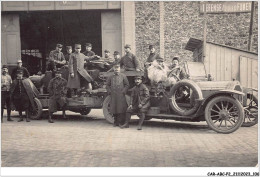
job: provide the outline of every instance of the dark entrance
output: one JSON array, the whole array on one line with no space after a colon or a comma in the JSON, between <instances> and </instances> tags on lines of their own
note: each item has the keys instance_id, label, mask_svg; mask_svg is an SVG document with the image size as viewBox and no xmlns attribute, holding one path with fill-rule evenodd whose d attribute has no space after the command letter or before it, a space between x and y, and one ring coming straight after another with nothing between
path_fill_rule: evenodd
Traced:
<instances>
[{"instance_id":1,"label":"dark entrance","mask_svg":"<svg viewBox=\"0 0 260 177\"><path fill-rule=\"evenodd\" d=\"M27 12L20 12L20 28L21 40L22 58L25 64L31 72L33 74L37 73L40 70L45 71L46 61L50 51L55 49L56 44L60 43L64 45L62 52L65 54L66 52L66 48L65 46L69 45L74 46L75 43L78 43L82 45L82 52L85 51L85 43L92 43L93 47L93 51L98 55L102 54L101 22L101 11L96 10L86 11L82 11L79 10L75 11L61 11Z\"/></svg>"}]
</instances>

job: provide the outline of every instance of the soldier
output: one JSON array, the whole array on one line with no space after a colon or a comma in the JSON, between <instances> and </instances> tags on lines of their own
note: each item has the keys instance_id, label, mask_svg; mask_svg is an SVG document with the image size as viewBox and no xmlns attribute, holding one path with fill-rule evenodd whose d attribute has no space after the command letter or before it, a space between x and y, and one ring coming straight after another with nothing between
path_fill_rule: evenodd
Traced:
<instances>
[{"instance_id":1,"label":"soldier","mask_svg":"<svg viewBox=\"0 0 260 177\"><path fill-rule=\"evenodd\" d=\"M22 70L24 74L23 73L23 77L28 78L29 78L30 75L28 71L25 67L22 66L22 61L20 58L17 62L17 66L13 71L11 75L12 79L12 80L16 79L17 73L18 70Z\"/></svg>"},{"instance_id":2,"label":"soldier","mask_svg":"<svg viewBox=\"0 0 260 177\"><path fill-rule=\"evenodd\" d=\"M169 78L174 77L177 81L181 80L188 77L187 76L187 75L184 69L184 68L179 65L179 58L180 57L176 56L174 57L173 57L172 61L172 65L171 65L169 74L168 75Z\"/></svg>"},{"instance_id":3,"label":"soldier","mask_svg":"<svg viewBox=\"0 0 260 177\"><path fill-rule=\"evenodd\" d=\"M74 91L81 88L82 87L86 87L86 86L90 89L92 89L92 85L91 84L93 81L93 79L84 68L85 59L87 59L90 57L86 57L84 54L80 53L81 49L81 45L79 44L75 44L75 52L71 54L69 61L69 76L68 80L67 87L74 90ZM87 81L88 83L84 82Z\"/></svg>"},{"instance_id":4,"label":"soldier","mask_svg":"<svg viewBox=\"0 0 260 177\"><path fill-rule=\"evenodd\" d=\"M65 57L66 63L66 65L68 65L70 56L72 53L72 46L66 46L66 50L67 52L64 57Z\"/></svg>"},{"instance_id":5,"label":"soldier","mask_svg":"<svg viewBox=\"0 0 260 177\"><path fill-rule=\"evenodd\" d=\"M90 57L91 57L95 56L95 54L92 50L92 44L90 43L86 43L85 45L86 49L87 50L83 52L84 55Z\"/></svg>"},{"instance_id":6,"label":"soldier","mask_svg":"<svg viewBox=\"0 0 260 177\"><path fill-rule=\"evenodd\" d=\"M18 110L20 119L17 121L19 122L23 121L22 112L25 111L26 113L26 122L30 122L29 117L29 109L33 108L32 109L32 111L35 111L35 106L34 102L35 94L34 89L36 88L33 88L32 83L28 78L23 78L23 72L22 70L18 70L17 73L17 77L13 82L10 89L11 100L15 106L16 110Z\"/></svg>"},{"instance_id":7,"label":"soldier","mask_svg":"<svg viewBox=\"0 0 260 177\"><path fill-rule=\"evenodd\" d=\"M160 58L160 55L155 52L155 48L154 45L149 45L150 54L149 55L145 64L146 67L150 66L153 61L157 58Z\"/></svg>"},{"instance_id":8,"label":"soldier","mask_svg":"<svg viewBox=\"0 0 260 177\"><path fill-rule=\"evenodd\" d=\"M106 62L109 64L113 64L114 60L110 55L110 51L106 49L104 52L105 53L105 57L104 57Z\"/></svg>"},{"instance_id":9,"label":"soldier","mask_svg":"<svg viewBox=\"0 0 260 177\"><path fill-rule=\"evenodd\" d=\"M145 114L148 110L150 106L150 98L149 91L145 84L142 83L142 77L140 76L136 76L135 79L135 85L136 85L132 90L129 107L127 108L126 115L126 120L125 124L120 128L129 128L129 122L131 118L131 114L135 113L139 113L140 115L139 123L138 126L137 130L142 130L142 125L144 121L145 117Z\"/></svg>"},{"instance_id":10,"label":"soldier","mask_svg":"<svg viewBox=\"0 0 260 177\"><path fill-rule=\"evenodd\" d=\"M56 49L51 51L49 55L49 62L47 70L51 70L52 71L58 69L56 68L60 68L66 64L66 61L64 56L62 52L61 53L62 49L62 46L63 48L62 44L57 44L56 47Z\"/></svg>"},{"instance_id":11,"label":"soldier","mask_svg":"<svg viewBox=\"0 0 260 177\"><path fill-rule=\"evenodd\" d=\"M114 74L111 76L107 78L106 87L108 94L111 95L110 110L110 111L114 116L114 126L118 126L123 124L124 122L125 113L127 109L127 104L125 96L129 86L129 83L127 78L124 74L120 73L120 65L118 64L119 65L114 65Z\"/></svg>"},{"instance_id":12,"label":"soldier","mask_svg":"<svg viewBox=\"0 0 260 177\"><path fill-rule=\"evenodd\" d=\"M139 61L138 60L135 55L131 53L131 46L128 44L126 44L124 48L126 53L121 59L120 65L122 68L123 66L126 71L139 71L141 70Z\"/></svg>"},{"instance_id":13,"label":"soldier","mask_svg":"<svg viewBox=\"0 0 260 177\"><path fill-rule=\"evenodd\" d=\"M1 85L1 112L1 123L3 123L3 119L4 107L6 104L7 112L7 121L14 121L10 118L11 112L11 108L10 91L10 87L12 83L12 81L11 77L8 73L8 69L6 65L5 64L2 68Z\"/></svg>"},{"instance_id":14,"label":"soldier","mask_svg":"<svg viewBox=\"0 0 260 177\"><path fill-rule=\"evenodd\" d=\"M52 119L53 113L57 111L58 107L59 107L62 109L63 113L63 118L66 118L65 112L66 100L66 96L67 88L66 90L67 82L64 78L63 79L60 71L59 68L55 73L55 78L51 79L49 84L48 86L49 96L50 94L49 103L49 117L48 122L50 123L54 123Z\"/></svg>"},{"instance_id":15,"label":"soldier","mask_svg":"<svg viewBox=\"0 0 260 177\"><path fill-rule=\"evenodd\" d=\"M111 62L111 69L106 72L110 72L113 71L113 66L116 65L120 64L121 58L120 57L120 53L118 51L114 51L114 60L112 64Z\"/></svg>"}]
</instances>

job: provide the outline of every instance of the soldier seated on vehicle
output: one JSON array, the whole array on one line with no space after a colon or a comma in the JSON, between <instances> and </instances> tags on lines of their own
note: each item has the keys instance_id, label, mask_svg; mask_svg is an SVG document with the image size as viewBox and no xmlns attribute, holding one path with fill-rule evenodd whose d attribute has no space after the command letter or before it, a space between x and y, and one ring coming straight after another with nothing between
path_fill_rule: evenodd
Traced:
<instances>
[{"instance_id":1,"label":"soldier seated on vehicle","mask_svg":"<svg viewBox=\"0 0 260 177\"><path fill-rule=\"evenodd\" d=\"M184 68L179 65L179 58L180 57L176 56L174 58L173 56L172 62L172 66L171 64L170 69L168 73L169 83L174 84L178 81L179 81L183 79L187 78L187 75L184 69Z\"/></svg>"},{"instance_id":2,"label":"soldier seated on vehicle","mask_svg":"<svg viewBox=\"0 0 260 177\"><path fill-rule=\"evenodd\" d=\"M111 69L106 72L110 72L113 71L113 66L120 64L120 59L121 61L120 54L118 51L114 51L114 60L112 64L111 62Z\"/></svg>"},{"instance_id":3,"label":"soldier seated on vehicle","mask_svg":"<svg viewBox=\"0 0 260 177\"><path fill-rule=\"evenodd\" d=\"M142 76L136 76L135 79L135 87L133 87L130 100L130 104L126 112L126 120L125 124L120 127L123 128L129 128L129 122L133 113L139 113L140 118L139 121L137 130L142 130L142 125L144 121L145 117L145 114L148 110L150 106L150 98L149 91L145 84L142 83Z\"/></svg>"},{"instance_id":4,"label":"soldier seated on vehicle","mask_svg":"<svg viewBox=\"0 0 260 177\"><path fill-rule=\"evenodd\" d=\"M49 117L48 122L50 123L54 123L52 119L53 113L57 111L58 111L58 107L62 109L63 113L63 118L66 118L65 111L66 101L67 87L66 89L67 83L67 81L63 78L62 77L61 71L58 69L57 70L55 73L55 78L51 79L49 84L48 86L49 96L50 94L49 101Z\"/></svg>"},{"instance_id":5,"label":"soldier seated on vehicle","mask_svg":"<svg viewBox=\"0 0 260 177\"><path fill-rule=\"evenodd\" d=\"M49 62L47 66L47 70L50 71L57 70L55 69L60 68L66 64L66 61L64 56L62 52L61 53L63 45L61 44L57 44L56 47L56 49L51 51L49 55L49 59L48 63Z\"/></svg>"}]
</instances>

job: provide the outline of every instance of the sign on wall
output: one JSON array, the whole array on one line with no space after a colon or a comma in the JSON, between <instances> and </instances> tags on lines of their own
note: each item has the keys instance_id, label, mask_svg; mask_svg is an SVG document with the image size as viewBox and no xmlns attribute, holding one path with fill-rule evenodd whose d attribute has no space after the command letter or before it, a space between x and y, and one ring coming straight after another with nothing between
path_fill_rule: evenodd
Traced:
<instances>
[{"instance_id":1,"label":"sign on wall","mask_svg":"<svg viewBox=\"0 0 260 177\"><path fill-rule=\"evenodd\" d=\"M206 12L207 13L228 13L245 12L250 12L251 10L251 2L249 1L244 1L246 2L240 1L236 2L201 2L200 5L200 12L202 13Z\"/></svg>"}]
</instances>

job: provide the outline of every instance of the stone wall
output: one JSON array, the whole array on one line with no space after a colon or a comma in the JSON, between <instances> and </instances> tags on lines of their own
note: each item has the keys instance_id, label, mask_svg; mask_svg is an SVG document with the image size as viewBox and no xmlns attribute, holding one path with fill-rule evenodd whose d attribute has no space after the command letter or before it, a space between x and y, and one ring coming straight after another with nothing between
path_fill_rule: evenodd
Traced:
<instances>
[{"instance_id":1,"label":"stone wall","mask_svg":"<svg viewBox=\"0 0 260 177\"><path fill-rule=\"evenodd\" d=\"M159 51L159 38L160 40L159 33L159 23L160 25L159 18L159 2L150 1L137 1L136 3L135 1L136 18L135 23L136 21L136 54L139 59L142 63L146 60L149 54L149 52L148 48L149 44L152 44L156 46L158 53Z\"/></svg>"},{"instance_id":2,"label":"stone wall","mask_svg":"<svg viewBox=\"0 0 260 177\"><path fill-rule=\"evenodd\" d=\"M165 45L165 58L168 62L174 55L179 55L184 60L192 60L192 52L188 51L184 49L190 37L193 37L203 39L203 22L204 18L203 14L200 14L200 2L193 2L170 1L164 2L165 14ZM213 42L235 47L240 49L247 50L250 20L250 13L231 13L227 14L209 14L207 24L207 40ZM159 20L160 16L159 9L159 2L135 2L136 10L136 53L140 60L144 60L148 54L147 45L153 42L158 47L156 51L159 51ZM256 3L254 26L253 52L257 52L258 44L258 37L257 33L258 29L258 4Z\"/></svg>"}]
</instances>

